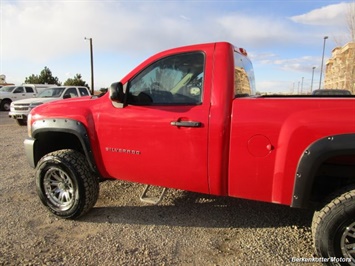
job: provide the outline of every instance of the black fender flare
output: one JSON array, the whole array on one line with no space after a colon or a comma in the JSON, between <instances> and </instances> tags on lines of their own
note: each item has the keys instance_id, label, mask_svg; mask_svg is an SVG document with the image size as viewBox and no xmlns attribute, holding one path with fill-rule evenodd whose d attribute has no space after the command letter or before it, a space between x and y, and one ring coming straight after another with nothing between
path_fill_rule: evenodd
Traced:
<instances>
[{"instance_id":1,"label":"black fender flare","mask_svg":"<svg viewBox=\"0 0 355 266\"><path fill-rule=\"evenodd\" d=\"M335 156L355 154L355 133L353 134L344 134L325 137L314 142L305 149L299 161L294 180L294 186L292 198L291 207L302 208L308 206L311 194L312 186L315 180L316 172L321 164L328 159Z\"/></svg>"},{"instance_id":2,"label":"black fender flare","mask_svg":"<svg viewBox=\"0 0 355 266\"><path fill-rule=\"evenodd\" d=\"M93 155L88 133L86 128L83 123L75 120L70 119L56 118L50 119L43 119L35 121L32 125L32 136L35 140L37 135L41 133L48 132L60 132L72 134L76 136L80 142L84 152L85 157L86 157L90 167L93 172L97 173L97 167ZM37 162L39 158L36 158Z\"/></svg>"}]
</instances>

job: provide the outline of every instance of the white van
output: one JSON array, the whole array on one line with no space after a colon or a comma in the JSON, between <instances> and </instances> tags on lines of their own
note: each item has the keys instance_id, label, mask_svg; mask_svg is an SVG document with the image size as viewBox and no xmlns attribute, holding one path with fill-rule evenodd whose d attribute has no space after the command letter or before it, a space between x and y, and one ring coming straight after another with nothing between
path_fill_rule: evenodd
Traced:
<instances>
[{"instance_id":1,"label":"white van","mask_svg":"<svg viewBox=\"0 0 355 266\"><path fill-rule=\"evenodd\" d=\"M43 84L21 84L23 85L15 86L17 85L4 86L0 88L0 110L5 111L9 111L11 102L13 101L30 98L35 97L36 97L38 93L42 92L45 89L51 87L57 87L57 85Z\"/></svg>"}]
</instances>

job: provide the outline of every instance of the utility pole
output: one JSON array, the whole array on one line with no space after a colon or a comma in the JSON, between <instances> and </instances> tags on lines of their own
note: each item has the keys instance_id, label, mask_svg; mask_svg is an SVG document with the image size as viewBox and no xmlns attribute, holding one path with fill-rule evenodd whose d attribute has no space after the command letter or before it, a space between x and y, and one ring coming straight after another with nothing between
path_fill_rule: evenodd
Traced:
<instances>
[{"instance_id":1,"label":"utility pole","mask_svg":"<svg viewBox=\"0 0 355 266\"><path fill-rule=\"evenodd\" d=\"M314 67L316 66L312 67L312 73L311 86L311 92L312 94L313 86L314 72L314 71L316 67Z\"/></svg>"},{"instance_id":2,"label":"utility pole","mask_svg":"<svg viewBox=\"0 0 355 266\"><path fill-rule=\"evenodd\" d=\"M323 47L323 51L321 64L320 75L319 89L321 89L322 77L323 67L324 59L325 47L326 39L328 39L328 36L325 36L324 38Z\"/></svg>"},{"instance_id":3,"label":"utility pole","mask_svg":"<svg viewBox=\"0 0 355 266\"><path fill-rule=\"evenodd\" d=\"M90 44L90 51L91 67L91 94L94 95L94 82L93 65L93 53L92 38L86 38L85 36L85 40L89 40Z\"/></svg>"}]
</instances>

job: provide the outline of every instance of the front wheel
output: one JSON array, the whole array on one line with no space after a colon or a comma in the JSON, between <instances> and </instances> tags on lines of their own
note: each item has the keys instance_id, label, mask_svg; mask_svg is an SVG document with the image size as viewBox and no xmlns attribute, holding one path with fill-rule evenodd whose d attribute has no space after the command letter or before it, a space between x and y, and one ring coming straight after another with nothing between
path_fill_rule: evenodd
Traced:
<instances>
[{"instance_id":1,"label":"front wheel","mask_svg":"<svg viewBox=\"0 0 355 266\"><path fill-rule=\"evenodd\" d=\"M12 101L8 100L4 99L6 100L2 100L0 104L0 110L5 111L10 111L10 108L11 102Z\"/></svg>"},{"instance_id":2,"label":"front wheel","mask_svg":"<svg viewBox=\"0 0 355 266\"><path fill-rule=\"evenodd\" d=\"M324 262L325 262L329 265L348 265L355 266L355 188L351 187L340 192L338 194L332 201L323 207L320 211L315 213L312 224L313 236L315 248L318 256L325 258Z\"/></svg>"},{"instance_id":3,"label":"front wheel","mask_svg":"<svg viewBox=\"0 0 355 266\"><path fill-rule=\"evenodd\" d=\"M27 118L24 118L20 119L16 119L17 124L20 126L27 126Z\"/></svg>"},{"instance_id":4,"label":"front wheel","mask_svg":"<svg viewBox=\"0 0 355 266\"><path fill-rule=\"evenodd\" d=\"M37 192L42 203L53 213L60 218L75 219L89 211L96 203L99 193L99 184L98 180L91 171L84 155L74 150L60 150L45 155L39 162L37 166L35 175Z\"/></svg>"}]
</instances>

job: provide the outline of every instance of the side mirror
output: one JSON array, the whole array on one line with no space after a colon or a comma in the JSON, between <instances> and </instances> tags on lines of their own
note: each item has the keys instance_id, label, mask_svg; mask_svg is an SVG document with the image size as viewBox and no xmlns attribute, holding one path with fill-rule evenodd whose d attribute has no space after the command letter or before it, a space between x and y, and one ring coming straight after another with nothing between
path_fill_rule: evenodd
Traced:
<instances>
[{"instance_id":1,"label":"side mirror","mask_svg":"<svg viewBox=\"0 0 355 266\"><path fill-rule=\"evenodd\" d=\"M118 102L122 102L123 100L124 93L123 92L123 86L121 82L117 82L112 84L109 90L110 94L110 99L113 101Z\"/></svg>"},{"instance_id":2,"label":"side mirror","mask_svg":"<svg viewBox=\"0 0 355 266\"><path fill-rule=\"evenodd\" d=\"M125 94L123 90L123 85L121 82L117 82L112 84L109 90L109 96L114 105L118 107L123 107L125 102Z\"/></svg>"},{"instance_id":3,"label":"side mirror","mask_svg":"<svg viewBox=\"0 0 355 266\"><path fill-rule=\"evenodd\" d=\"M65 94L63 97L63 99L66 99L71 98L71 95L69 94Z\"/></svg>"}]
</instances>

